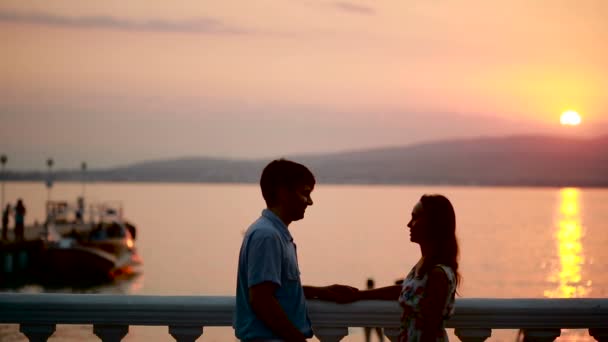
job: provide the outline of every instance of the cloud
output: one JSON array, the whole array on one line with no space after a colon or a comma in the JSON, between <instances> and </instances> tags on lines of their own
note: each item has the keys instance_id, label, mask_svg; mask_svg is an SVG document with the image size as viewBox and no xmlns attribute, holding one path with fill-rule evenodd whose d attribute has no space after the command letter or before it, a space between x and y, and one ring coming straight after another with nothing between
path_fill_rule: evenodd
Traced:
<instances>
[{"instance_id":1,"label":"cloud","mask_svg":"<svg viewBox=\"0 0 608 342\"><path fill-rule=\"evenodd\" d=\"M81 28L96 28L120 30L186 33L221 34L232 35L251 34L255 32L251 30L227 25L216 19L208 17L179 21L174 21L158 19L145 20L139 21L131 19L111 16L84 16L74 17L58 15L44 12L22 12L0 11L0 22L10 22L62 27Z\"/></svg>"},{"instance_id":2,"label":"cloud","mask_svg":"<svg viewBox=\"0 0 608 342\"><path fill-rule=\"evenodd\" d=\"M370 7L360 5L350 2L342 1L332 2L332 6L337 9L347 12L352 13L364 15L375 15L376 13L375 9L374 9Z\"/></svg>"}]
</instances>

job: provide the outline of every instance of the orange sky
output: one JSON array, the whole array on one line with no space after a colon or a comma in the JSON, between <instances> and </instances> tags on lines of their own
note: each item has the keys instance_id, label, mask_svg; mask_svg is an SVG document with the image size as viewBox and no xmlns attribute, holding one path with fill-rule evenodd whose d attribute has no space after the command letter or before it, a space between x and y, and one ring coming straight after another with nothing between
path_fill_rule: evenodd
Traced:
<instances>
[{"instance_id":1,"label":"orange sky","mask_svg":"<svg viewBox=\"0 0 608 342\"><path fill-rule=\"evenodd\" d=\"M563 133L587 136L608 132L608 19L608 2L601 0L522 0L500 1L471 0L355 1L193 1L186 3L151 1L4 1L0 5L0 37L2 53L0 60L0 144L16 168L44 166L45 156L55 156L66 168L77 167L86 157L91 165L112 165L145 159L186 156L271 157L279 155L392 145L452 137L522 133ZM559 125L559 114L568 108L580 111L584 125L564 131Z\"/></svg>"}]
</instances>

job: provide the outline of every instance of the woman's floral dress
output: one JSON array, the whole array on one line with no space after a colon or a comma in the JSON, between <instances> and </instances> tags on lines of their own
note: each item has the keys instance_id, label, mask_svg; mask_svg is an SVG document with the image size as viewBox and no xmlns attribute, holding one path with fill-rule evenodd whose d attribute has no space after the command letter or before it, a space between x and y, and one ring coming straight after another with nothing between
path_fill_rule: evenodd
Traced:
<instances>
[{"instance_id":1,"label":"woman's floral dress","mask_svg":"<svg viewBox=\"0 0 608 342\"><path fill-rule=\"evenodd\" d=\"M425 289L428 278L428 273L421 276L416 276L416 268L415 265L403 281L401 293L398 301L403 310L401 321L401 330L399 342L416 342L421 341L422 330L417 327L416 320L420 318L420 304L425 295ZM436 265L436 267L441 267L447 276L448 279L449 289L443 313L444 321L453 315L456 286L456 278L454 272L450 267L443 265ZM444 329L442 329L442 334L437 335L436 342L447 342L448 338Z\"/></svg>"}]
</instances>

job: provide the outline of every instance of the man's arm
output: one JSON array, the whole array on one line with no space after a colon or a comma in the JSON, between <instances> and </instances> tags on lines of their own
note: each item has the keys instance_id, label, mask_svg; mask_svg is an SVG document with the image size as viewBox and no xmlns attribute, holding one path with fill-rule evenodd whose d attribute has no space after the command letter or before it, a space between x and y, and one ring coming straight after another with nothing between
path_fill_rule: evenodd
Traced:
<instances>
[{"instance_id":1,"label":"man's arm","mask_svg":"<svg viewBox=\"0 0 608 342\"><path fill-rule=\"evenodd\" d=\"M402 287L401 285L390 285L392 286L383 287L361 291L360 291L358 300L392 300L397 301L400 295Z\"/></svg>"},{"instance_id":2,"label":"man's arm","mask_svg":"<svg viewBox=\"0 0 608 342\"><path fill-rule=\"evenodd\" d=\"M304 294L307 299L317 299L329 301L333 301L339 303L349 303L357 300L359 291L358 289L350 286L334 284L334 285L322 287L310 286L303 286Z\"/></svg>"},{"instance_id":3,"label":"man's arm","mask_svg":"<svg viewBox=\"0 0 608 342\"><path fill-rule=\"evenodd\" d=\"M285 313L274 295L279 285L270 282L265 282L252 286L249 290L249 300L253 310L257 317L274 333L286 341L292 341L297 342L306 341L305 336L294 326Z\"/></svg>"}]
</instances>

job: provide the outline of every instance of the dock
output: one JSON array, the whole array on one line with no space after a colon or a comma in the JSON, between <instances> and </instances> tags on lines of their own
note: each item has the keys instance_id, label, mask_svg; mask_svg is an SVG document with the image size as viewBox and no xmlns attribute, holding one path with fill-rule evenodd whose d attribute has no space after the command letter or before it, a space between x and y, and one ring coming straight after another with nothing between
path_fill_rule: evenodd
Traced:
<instances>
[{"instance_id":1,"label":"dock","mask_svg":"<svg viewBox=\"0 0 608 342\"><path fill-rule=\"evenodd\" d=\"M0 240L0 288L12 288L39 281L42 275L41 262L41 257L45 249L46 243L46 231L44 225L37 225L25 226L24 233L24 240L16 242L13 229L8 230L8 240ZM78 232L82 232L90 228L91 225L79 224L74 226L66 225L58 228L58 234L64 234L69 233L73 228Z\"/></svg>"}]
</instances>

